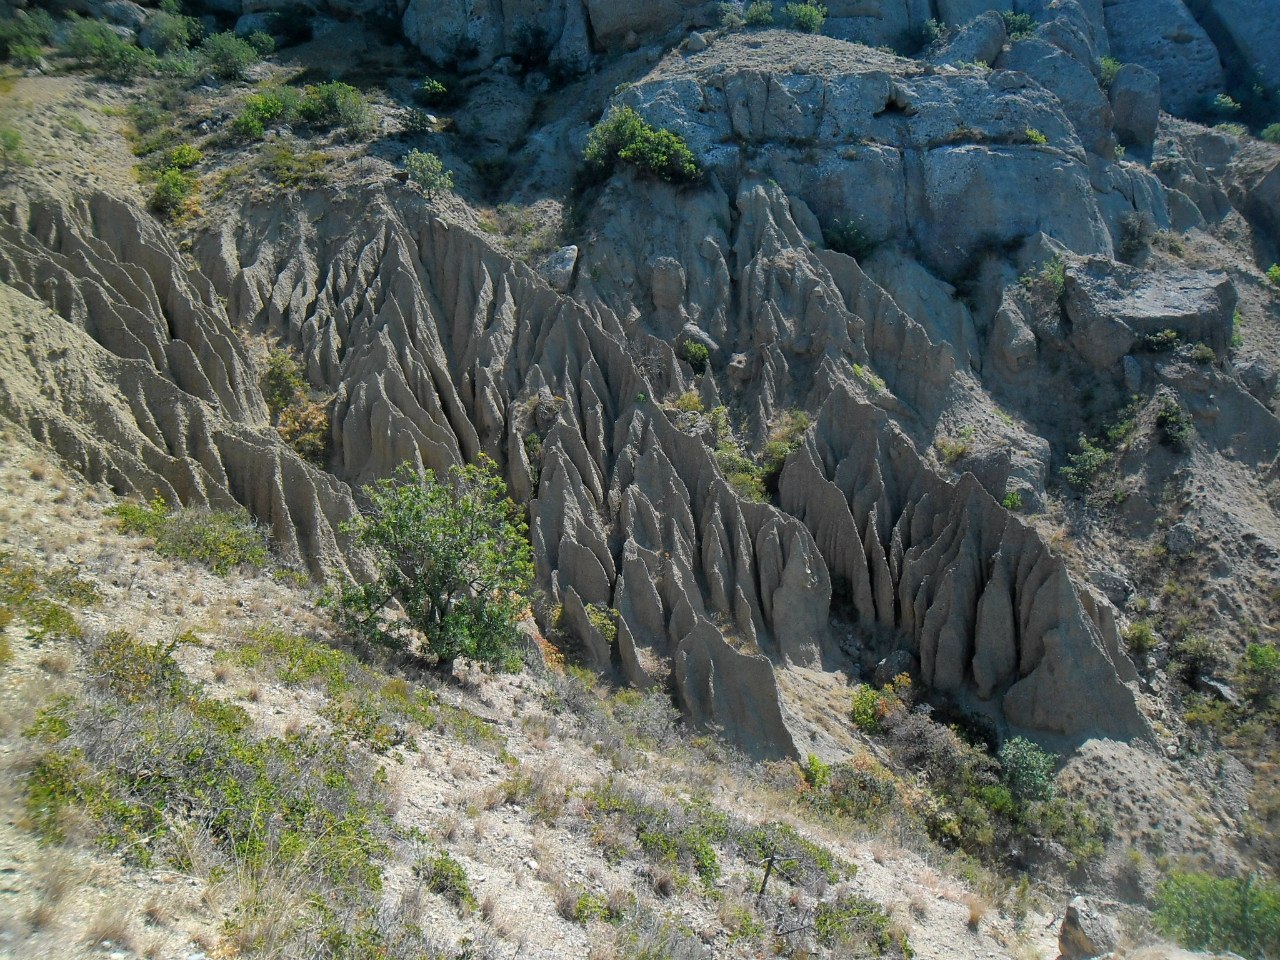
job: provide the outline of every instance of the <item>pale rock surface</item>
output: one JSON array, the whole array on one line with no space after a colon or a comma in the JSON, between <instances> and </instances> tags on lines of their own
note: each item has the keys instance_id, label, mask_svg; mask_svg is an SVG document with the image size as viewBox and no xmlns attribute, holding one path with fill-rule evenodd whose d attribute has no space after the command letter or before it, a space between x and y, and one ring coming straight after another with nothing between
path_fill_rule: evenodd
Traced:
<instances>
[{"instance_id":1,"label":"pale rock surface","mask_svg":"<svg viewBox=\"0 0 1280 960\"><path fill-rule=\"evenodd\" d=\"M1180 115L1197 114L1205 110L1214 96L1224 90L1225 79L1217 51L1206 33L1181 0L1105 0L1106 25L1114 57L1124 63L1136 63L1153 71L1160 77L1163 109Z\"/></svg>"},{"instance_id":2,"label":"pale rock surface","mask_svg":"<svg viewBox=\"0 0 1280 960\"><path fill-rule=\"evenodd\" d=\"M1221 352L1230 344L1237 295L1233 283L1225 273L1185 270L1173 270L1154 274L1098 258L1092 258L1066 269L1066 311L1073 324L1071 341L1081 356L1100 370L1109 370L1142 338L1171 328L1187 341L1202 342Z\"/></svg>"},{"instance_id":3,"label":"pale rock surface","mask_svg":"<svg viewBox=\"0 0 1280 960\"><path fill-rule=\"evenodd\" d=\"M1137 64L1125 64L1118 72L1112 83L1109 93L1115 133L1121 144L1149 154L1153 146L1159 119L1160 103L1160 81L1157 74Z\"/></svg>"},{"instance_id":4,"label":"pale rock surface","mask_svg":"<svg viewBox=\"0 0 1280 960\"><path fill-rule=\"evenodd\" d=\"M1059 948L1062 960L1085 960L1111 954L1119 945L1119 931L1115 921L1103 913L1090 901L1083 897L1074 897L1068 906L1060 929Z\"/></svg>"}]
</instances>

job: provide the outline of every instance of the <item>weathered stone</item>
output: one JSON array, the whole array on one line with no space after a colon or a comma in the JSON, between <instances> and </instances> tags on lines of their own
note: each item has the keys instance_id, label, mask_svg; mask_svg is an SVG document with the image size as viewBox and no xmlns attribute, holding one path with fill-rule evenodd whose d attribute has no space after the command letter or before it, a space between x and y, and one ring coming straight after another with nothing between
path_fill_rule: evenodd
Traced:
<instances>
[{"instance_id":1,"label":"weathered stone","mask_svg":"<svg viewBox=\"0 0 1280 960\"><path fill-rule=\"evenodd\" d=\"M1224 89L1225 79L1216 48L1181 0L1112 0L1105 5L1106 23L1114 57L1124 63L1136 63L1159 75L1162 104L1167 111L1184 116L1196 114L1206 109L1210 100Z\"/></svg>"},{"instance_id":2,"label":"weathered stone","mask_svg":"<svg viewBox=\"0 0 1280 960\"><path fill-rule=\"evenodd\" d=\"M561 248L550 256L543 265L543 273L551 287L561 293L567 292L572 284L579 253L579 248L575 245L569 245Z\"/></svg>"},{"instance_id":3,"label":"weathered stone","mask_svg":"<svg viewBox=\"0 0 1280 960\"><path fill-rule=\"evenodd\" d=\"M937 63L962 64L984 63L988 65L994 65L1007 39L1007 33L1003 18L996 11L988 11L968 22L948 44L944 49L931 58Z\"/></svg>"},{"instance_id":4,"label":"weathered stone","mask_svg":"<svg viewBox=\"0 0 1280 960\"><path fill-rule=\"evenodd\" d=\"M1154 273L1139 270L1099 258L1092 258L1066 268L1066 311L1073 324L1070 341L1081 356L1100 370L1110 370L1141 338L1172 328L1186 340L1203 342L1219 351L1230 345L1237 294L1227 274L1190 270L1177 270Z\"/></svg>"},{"instance_id":5,"label":"weathered stone","mask_svg":"<svg viewBox=\"0 0 1280 960\"><path fill-rule=\"evenodd\" d=\"M1059 950L1063 960L1087 960L1112 953L1119 944L1119 932L1114 920L1103 914L1089 901L1082 897L1076 897L1069 904L1059 932Z\"/></svg>"},{"instance_id":6,"label":"weathered stone","mask_svg":"<svg viewBox=\"0 0 1280 960\"><path fill-rule=\"evenodd\" d=\"M1156 73L1136 64L1126 64L1117 72L1110 89L1110 99L1115 133L1121 144L1148 155L1152 149L1159 119L1160 103L1160 78Z\"/></svg>"}]
</instances>

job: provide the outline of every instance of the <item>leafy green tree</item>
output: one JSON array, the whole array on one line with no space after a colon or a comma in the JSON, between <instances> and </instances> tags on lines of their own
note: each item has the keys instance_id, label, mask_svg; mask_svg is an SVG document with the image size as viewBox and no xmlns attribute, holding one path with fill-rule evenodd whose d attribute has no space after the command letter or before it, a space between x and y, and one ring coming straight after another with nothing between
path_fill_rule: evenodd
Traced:
<instances>
[{"instance_id":1,"label":"leafy green tree","mask_svg":"<svg viewBox=\"0 0 1280 960\"><path fill-rule=\"evenodd\" d=\"M405 154L405 168L411 181L417 184L429 198L434 197L439 191L452 189L454 181L452 172L445 169L442 160L435 154L414 149Z\"/></svg>"},{"instance_id":2,"label":"leafy green tree","mask_svg":"<svg viewBox=\"0 0 1280 960\"><path fill-rule=\"evenodd\" d=\"M519 664L517 622L525 607L533 573L532 554L522 509L512 502L492 460L481 456L479 463L452 468L446 481L427 470L420 478L409 465L402 465L394 477L365 488L370 504L365 514L343 528L372 553L377 574L371 582L343 586L330 601L340 625L375 642L434 657L447 668L460 656L509 668Z\"/></svg>"},{"instance_id":3,"label":"leafy green tree","mask_svg":"<svg viewBox=\"0 0 1280 960\"><path fill-rule=\"evenodd\" d=\"M998 755L1002 767L1003 779L1015 798L1024 802L1047 801L1055 796L1054 773L1056 758L1031 741L1021 737L1015 737L1003 743Z\"/></svg>"}]
</instances>

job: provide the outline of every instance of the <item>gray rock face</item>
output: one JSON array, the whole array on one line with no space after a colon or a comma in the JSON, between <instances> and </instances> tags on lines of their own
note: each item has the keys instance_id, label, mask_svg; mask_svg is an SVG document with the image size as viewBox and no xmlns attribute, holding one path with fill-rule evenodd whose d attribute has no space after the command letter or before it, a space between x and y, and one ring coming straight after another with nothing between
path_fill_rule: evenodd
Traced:
<instances>
[{"instance_id":1,"label":"gray rock face","mask_svg":"<svg viewBox=\"0 0 1280 960\"><path fill-rule=\"evenodd\" d=\"M1230 344L1237 295L1229 277L1223 273L1183 270L1154 273L1141 271L1099 258L1092 258L1066 269L1066 311L1074 326L1069 339L1079 354L1099 370L1111 370L1139 339L1172 328L1185 340L1205 343L1221 352Z\"/></svg>"},{"instance_id":2,"label":"gray rock face","mask_svg":"<svg viewBox=\"0 0 1280 960\"><path fill-rule=\"evenodd\" d=\"M503 2L464 0L409 0L401 21L407 38L430 58L445 61L460 57L482 68L531 44L549 56L550 61L574 68L584 67L591 56L592 41L609 51L662 36L687 24L707 25L712 9L702 0L656 0L644 3L616 3L611 0L509 0Z\"/></svg>"},{"instance_id":3,"label":"gray rock face","mask_svg":"<svg viewBox=\"0 0 1280 960\"><path fill-rule=\"evenodd\" d=\"M1223 50L1223 62L1235 61L1237 68L1243 68L1242 72L1259 74L1265 85L1273 88L1280 87L1280 25L1274 5L1264 0L1194 0L1189 6L1206 22L1221 30L1218 43L1233 49Z\"/></svg>"},{"instance_id":4,"label":"gray rock face","mask_svg":"<svg viewBox=\"0 0 1280 960\"><path fill-rule=\"evenodd\" d=\"M952 486L929 472L904 437L874 407L837 392L826 405L803 451L789 461L780 482L782 508L805 521L834 581L848 597L860 620L902 632L919 658L921 680L935 690L999 701L1010 724L1081 737L1103 722L1121 737L1150 735L1119 674L1133 672L1119 651L1114 621L1095 612L1087 596L1076 592L1063 568L1034 533L1001 508L969 474Z\"/></svg>"},{"instance_id":5,"label":"gray rock face","mask_svg":"<svg viewBox=\"0 0 1280 960\"><path fill-rule=\"evenodd\" d=\"M1057 98L1022 73L1004 72L940 76L922 71L920 64L818 36L798 47L791 34L769 33L723 38L702 54L666 60L619 98L654 123L678 131L725 185L738 182L747 149L753 154L751 165L803 201L827 230L837 221L855 221L869 240L913 243L925 262L949 280L971 267L975 253L994 245L1015 243L1043 228L1073 251L1110 253L1112 244L1097 205L1080 139ZM760 69L760 61L796 62L799 70L773 72ZM1045 147L1027 142L1026 130L1039 130L1049 141ZM1110 111L1090 77L1102 111Z\"/></svg>"},{"instance_id":6,"label":"gray rock face","mask_svg":"<svg viewBox=\"0 0 1280 960\"><path fill-rule=\"evenodd\" d=\"M1154 72L1136 64L1126 64L1118 72L1111 85L1110 96L1115 134L1122 145L1134 148L1149 155L1154 142L1159 119L1160 103L1160 79Z\"/></svg>"},{"instance_id":7,"label":"gray rock face","mask_svg":"<svg viewBox=\"0 0 1280 960\"><path fill-rule=\"evenodd\" d=\"M1085 960L1111 954L1119 945L1119 931L1115 921L1103 914L1085 897L1076 897L1069 904L1059 933L1059 950L1063 960Z\"/></svg>"},{"instance_id":8,"label":"gray rock face","mask_svg":"<svg viewBox=\"0 0 1280 960\"><path fill-rule=\"evenodd\" d=\"M1006 41L1007 35L1003 18L996 11L988 11L970 21L944 49L933 58L935 62L949 64L971 64L979 62L994 66Z\"/></svg>"},{"instance_id":9,"label":"gray rock face","mask_svg":"<svg viewBox=\"0 0 1280 960\"><path fill-rule=\"evenodd\" d=\"M1112 55L1122 62L1137 63L1159 75L1163 108L1178 115L1196 114L1204 110L1210 100L1224 89L1225 79L1217 51L1206 33L1181 0L1105 0L1106 25L1112 48Z\"/></svg>"},{"instance_id":10,"label":"gray rock face","mask_svg":"<svg viewBox=\"0 0 1280 960\"><path fill-rule=\"evenodd\" d=\"M1023 71L1055 95L1086 148L1095 153L1105 153L1109 148L1112 119L1110 106L1098 85L1089 63L1083 62L1060 47L1043 38L1046 31L1042 29L1036 38L1017 43L998 61L1001 69ZM1083 44L1085 40L1077 34L1075 38Z\"/></svg>"},{"instance_id":11,"label":"gray rock face","mask_svg":"<svg viewBox=\"0 0 1280 960\"><path fill-rule=\"evenodd\" d=\"M0 280L13 290L9 318L0 323L10 372L0 379L0 405L90 480L106 482L120 493L148 497L158 491L168 502L225 508L240 504L269 527L284 558L318 571L345 565L339 524L356 511L346 487L299 459L271 428L252 369L211 286L201 277L187 275L176 247L156 223L128 204L98 193L66 206L43 195L16 195L0 214ZM31 321L30 301L44 304L57 315L44 322ZM25 336L44 345L34 353L20 345Z\"/></svg>"}]
</instances>

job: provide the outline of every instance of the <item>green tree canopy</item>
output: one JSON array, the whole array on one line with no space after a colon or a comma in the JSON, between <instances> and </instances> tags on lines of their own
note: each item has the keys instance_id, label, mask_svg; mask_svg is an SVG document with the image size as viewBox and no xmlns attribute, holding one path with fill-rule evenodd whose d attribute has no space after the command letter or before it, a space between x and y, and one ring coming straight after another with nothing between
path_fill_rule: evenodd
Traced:
<instances>
[{"instance_id":1,"label":"green tree canopy","mask_svg":"<svg viewBox=\"0 0 1280 960\"><path fill-rule=\"evenodd\" d=\"M339 624L371 640L438 659L445 667L461 656L510 668L519 664L517 622L525 607L533 573L532 554L522 509L512 502L492 460L482 456L479 463L453 467L444 481L428 470L421 477L406 463L393 477L364 488L370 504L361 516L343 528L372 553L377 574L370 583L348 583L337 592L333 604Z\"/></svg>"}]
</instances>

